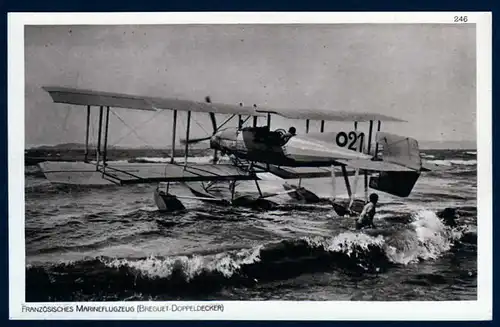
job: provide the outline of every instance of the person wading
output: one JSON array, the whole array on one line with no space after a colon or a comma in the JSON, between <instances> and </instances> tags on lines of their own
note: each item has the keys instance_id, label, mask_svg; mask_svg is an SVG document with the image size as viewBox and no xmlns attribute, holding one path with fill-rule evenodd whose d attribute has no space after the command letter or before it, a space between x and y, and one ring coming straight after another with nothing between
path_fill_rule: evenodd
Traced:
<instances>
[{"instance_id":1,"label":"person wading","mask_svg":"<svg viewBox=\"0 0 500 327\"><path fill-rule=\"evenodd\" d=\"M369 198L370 201L365 205L357 221L356 222L356 229L361 229L367 227L375 228L375 225L373 223L374 216L376 212L376 205L378 201L378 195L374 193L372 193Z\"/></svg>"}]
</instances>

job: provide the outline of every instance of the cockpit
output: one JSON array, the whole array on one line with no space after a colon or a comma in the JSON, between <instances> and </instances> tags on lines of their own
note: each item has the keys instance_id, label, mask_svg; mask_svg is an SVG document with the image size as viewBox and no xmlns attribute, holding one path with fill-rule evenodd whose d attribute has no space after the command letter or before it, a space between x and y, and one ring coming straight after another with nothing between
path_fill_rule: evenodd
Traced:
<instances>
[{"instance_id":1,"label":"cockpit","mask_svg":"<svg viewBox=\"0 0 500 327\"><path fill-rule=\"evenodd\" d=\"M277 129L271 132L267 126L261 127L255 127L251 128L254 134L254 141L257 143L263 143L270 146L284 146L292 137L296 135L296 131L295 127L290 127L288 131L281 129Z\"/></svg>"}]
</instances>

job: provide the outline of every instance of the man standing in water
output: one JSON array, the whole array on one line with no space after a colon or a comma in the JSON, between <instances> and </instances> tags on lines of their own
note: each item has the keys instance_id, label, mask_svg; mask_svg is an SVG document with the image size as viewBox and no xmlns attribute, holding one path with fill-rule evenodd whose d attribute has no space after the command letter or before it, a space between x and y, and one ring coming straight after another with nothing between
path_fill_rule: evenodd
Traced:
<instances>
[{"instance_id":1,"label":"man standing in water","mask_svg":"<svg viewBox=\"0 0 500 327\"><path fill-rule=\"evenodd\" d=\"M365 205L357 221L356 222L356 229L361 229L365 227L370 227L375 228L375 225L373 223L374 216L376 212L376 205L378 201L378 195L374 193L372 193L369 198L370 201Z\"/></svg>"}]
</instances>

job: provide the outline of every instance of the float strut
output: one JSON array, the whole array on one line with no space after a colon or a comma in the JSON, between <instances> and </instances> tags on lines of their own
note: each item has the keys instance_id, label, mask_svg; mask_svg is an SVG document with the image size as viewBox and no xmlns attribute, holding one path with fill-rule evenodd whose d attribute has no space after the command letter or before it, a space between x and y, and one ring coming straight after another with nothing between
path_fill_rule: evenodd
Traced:
<instances>
[{"instance_id":1,"label":"float strut","mask_svg":"<svg viewBox=\"0 0 500 327\"><path fill-rule=\"evenodd\" d=\"M344 177L345 182L347 191L348 193L348 197L351 198L352 194L352 193L349 180L347 173L346 166L344 165L342 165L342 173Z\"/></svg>"},{"instance_id":2,"label":"float strut","mask_svg":"<svg viewBox=\"0 0 500 327\"><path fill-rule=\"evenodd\" d=\"M233 179L230 183L231 199L232 202L234 200L235 190L236 185L235 184L236 181L234 180Z\"/></svg>"},{"instance_id":3,"label":"float strut","mask_svg":"<svg viewBox=\"0 0 500 327\"><path fill-rule=\"evenodd\" d=\"M257 180L256 179L254 180L260 196L261 198L263 195Z\"/></svg>"}]
</instances>

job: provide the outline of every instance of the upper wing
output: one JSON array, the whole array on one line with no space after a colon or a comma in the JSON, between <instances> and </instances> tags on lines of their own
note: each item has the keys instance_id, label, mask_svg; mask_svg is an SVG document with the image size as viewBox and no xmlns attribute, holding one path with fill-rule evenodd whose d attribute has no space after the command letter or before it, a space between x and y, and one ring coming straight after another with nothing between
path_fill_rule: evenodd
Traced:
<instances>
[{"instance_id":1,"label":"upper wing","mask_svg":"<svg viewBox=\"0 0 500 327\"><path fill-rule=\"evenodd\" d=\"M264 116L264 114L256 112L254 107L213 103L174 99L175 98L167 98L133 95L118 93L114 93L80 89L60 87L52 87L48 86L42 88L49 93L54 102L79 105L106 106L129 109L154 111L160 109L225 114L239 114L257 116Z\"/></svg>"},{"instance_id":2,"label":"upper wing","mask_svg":"<svg viewBox=\"0 0 500 327\"><path fill-rule=\"evenodd\" d=\"M79 105L102 106L106 106L131 109L156 111L146 97L141 97L130 95L105 92L99 92L90 90L76 89L60 87L43 87L44 90L47 91L52 98L54 102Z\"/></svg>"},{"instance_id":3,"label":"upper wing","mask_svg":"<svg viewBox=\"0 0 500 327\"><path fill-rule=\"evenodd\" d=\"M380 120L380 121L403 122L407 121L394 117L375 113L370 113L346 111L336 111L316 109L281 109L277 110L257 109L257 112L266 113L270 113L282 116L283 117L291 119L302 119L332 121L351 121L364 122L373 120L374 121Z\"/></svg>"},{"instance_id":4,"label":"upper wing","mask_svg":"<svg viewBox=\"0 0 500 327\"><path fill-rule=\"evenodd\" d=\"M291 119L303 119L333 121L356 121L360 122L374 120L400 122L404 122L404 120L380 114L372 113L321 110L317 109L256 109L255 107L214 103L201 102L168 98L145 96L141 96L119 93L104 92L91 90L62 87L47 86L42 88L49 93L54 102L79 105L106 106L121 108L153 111L159 109L199 112L205 112L223 114L241 114L255 116L264 116L267 112Z\"/></svg>"}]
</instances>

